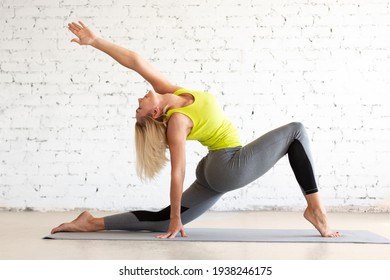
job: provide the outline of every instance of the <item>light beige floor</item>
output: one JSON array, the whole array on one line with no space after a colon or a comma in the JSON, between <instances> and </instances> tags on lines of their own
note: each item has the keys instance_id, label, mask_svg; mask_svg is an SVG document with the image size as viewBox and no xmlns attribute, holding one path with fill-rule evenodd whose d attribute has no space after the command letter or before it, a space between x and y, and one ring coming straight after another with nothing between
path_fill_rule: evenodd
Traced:
<instances>
[{"instance_id":1,"label":"light beige floor","mask_svg":"<svg viewBox=\"0 0 390 280\"><path fill-rule=\"evenodd\" d=\"M17 260L35 259L42 260L82 260L86 259L99 260L115 260L128 259L147 260L154 259L167 260L174 259L191 260L214 259L227 260L232 259L303 260L381 260L390 260L390 244L385 245L371 244L342 244L274 243L223 243L198 242L120 241L95 240L87 241L53 240L45 240L41 238L49 233L51 228L65 221L73 220L80 212L15 212L1 211L0 216L1 225L0 238L0 259ZM303 219L299 212L208 212L186 227L220 227L249 228L279 228L284 229L291 228L299 229L312 228L310 224ZM334 229L361 229L368 230L386 237L390 239L390 213L328 213ZM97 216L111 214L113 213L90 212Z\"/></svg>"}]
</instances>

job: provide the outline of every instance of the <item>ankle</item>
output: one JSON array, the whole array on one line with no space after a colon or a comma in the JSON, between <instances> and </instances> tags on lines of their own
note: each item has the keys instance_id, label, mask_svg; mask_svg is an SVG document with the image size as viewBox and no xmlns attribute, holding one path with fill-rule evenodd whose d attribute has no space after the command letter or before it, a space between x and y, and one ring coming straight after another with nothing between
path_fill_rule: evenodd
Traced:
<instances>
[{"instance_id":1,"label":"ankle","mask_svg":"<svg viewBox=\"0 0 390 280\"><path fill-rule=\"evenodd\" d=\"M101 230L105 229L104 223L104 219L103 218L99 218L91 217L91 218L88 223L90 228L95 231Z\"/></svg>"},{"instance_id":2,"label":"ankle","mask_svg":"<svg viewBox=\"0 0 390 280\"><path fill-rule=\"evenodd\" d=\"M305 211L306 212L308 212L312 214L313 215L317 215L315 216L322 215L327 215L326 209L324 207L320 206L318 206L308 205Z\"/></svg>"}]
</instances>

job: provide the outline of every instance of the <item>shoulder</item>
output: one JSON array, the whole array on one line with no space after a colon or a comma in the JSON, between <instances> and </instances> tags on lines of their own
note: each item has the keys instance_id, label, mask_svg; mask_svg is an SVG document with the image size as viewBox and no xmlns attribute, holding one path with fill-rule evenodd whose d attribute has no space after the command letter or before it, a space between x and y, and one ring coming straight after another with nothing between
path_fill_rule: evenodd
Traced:
<instances>
[{"instance_id":1,"label":"shoulder","mask_svg":"<svg viewBox=\"0 0 390 280\"><path fill-rule=\"evenodd\" d=\"M188 117L185 115L178 112L174 112L171 116L168 121L167 128L167 134L168 138L169 138L175 135L185 135L185 138L191 132L192 126L192 120Z\"/></svg>"},{"instance_id":2,"label":"shoulder","mask_svg":"<svg viewBox=\"0 0 390 280\"><path fill-rule=\"evenodd\" d=\"M189 91L188 89L181 87L177 87L173 92L172 90L172 94L176 95L180 95Z\"/></svg>"},{"instance_id":3,"label":"shoulder","mask_svg":"<svg viewBox=\"0 0 390 280\"><path fill-rule=\"evenodd\" d=\"M175 85L172 84L167 82L159 82L161 83L154 84L153 87L155 91L161 94L172 93L173 93L181 89L182 89L182 87Z\"/></svg>"},{"instance_id":4,"label":"shoulder","mask_svg":"<svg viewBox=\"0 0 390 280\"><path fill-rule=\"evenodd\" d=\"M168 121L168 129L171 125L172 128L174 126L178 128L181 127L185 127L192 126L192 122L190 118L187 116L179 112L173 112Z\"/></svg>"},{"instance_id":5,"label":"shoulder","mask_svg":"<svg viewBox=\"0 0 390 280\"><path fill-rule=\"evenodd\" d=\"M179 87L174 91L172 92L173 94L178 95L184 94L199 95L211 95L210 93L202 91L188 89L188 88Z\"/></svg>"}]
</instances>

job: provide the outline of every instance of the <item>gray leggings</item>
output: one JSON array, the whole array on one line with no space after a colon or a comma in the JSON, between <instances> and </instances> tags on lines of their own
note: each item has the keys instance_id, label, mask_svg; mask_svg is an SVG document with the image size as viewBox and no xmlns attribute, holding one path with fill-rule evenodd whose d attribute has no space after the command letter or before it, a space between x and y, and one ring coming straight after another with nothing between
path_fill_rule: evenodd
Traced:
<instances>
[{"instance_id":1,"label":"gray leggings","mask_svg":"<svg viewBox=\"0 0 390 280\"><path fill-rule=\"evenodd\" d=\"M263 175L275 165L277 161L287 154L293 171L304 195L318 192L312 165L312 159L307 134L302 124L294 122L271 131L243 147L230 148L209 152L199 163L196 170L196 180L183 194L182 199L181 218L183 225L192 221L208 210L224 193L243 187ZM170 206L157 212L145 211L135 211L104 217L105 227L108 230L140 230L165 231L169 228Z\"/></svg>"}]
</instances>

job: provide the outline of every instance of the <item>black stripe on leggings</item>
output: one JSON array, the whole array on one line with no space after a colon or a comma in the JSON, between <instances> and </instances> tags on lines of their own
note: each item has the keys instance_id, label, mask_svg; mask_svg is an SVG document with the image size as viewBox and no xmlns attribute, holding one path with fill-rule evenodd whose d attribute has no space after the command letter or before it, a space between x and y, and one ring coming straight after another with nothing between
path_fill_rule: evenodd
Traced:
<instances>
[{"instance_id":1,"label":"black stripe on leggings","mask_svg":"<svg viewBox=\"0 0 390 280\"><path fill-rule=\"evenodd\" d=\"M136 216L138 220L142 222L145 221L160 221L169 220L170 218L170 206L167 207L157 212L149 211L142 211L144 210L138 211L133 211L132 213ZM190 208L188 208L181 206L181 213L185 213L184 212Z\"/></svg>"},{"instance_id":2,"label":"black stripe on leggings","mask_svg":"<svg viewBox=\"0 0 390 280\"><path fill-rule=\"evenodd\" d=\"M299 184L303 191L307 195L313 193L318 192L313 170L311 163L305 151L303 146L300 141L295 139L289 147L288 152L288 156L290 163L296 178Z\"/></svg>"}]
</instances>

